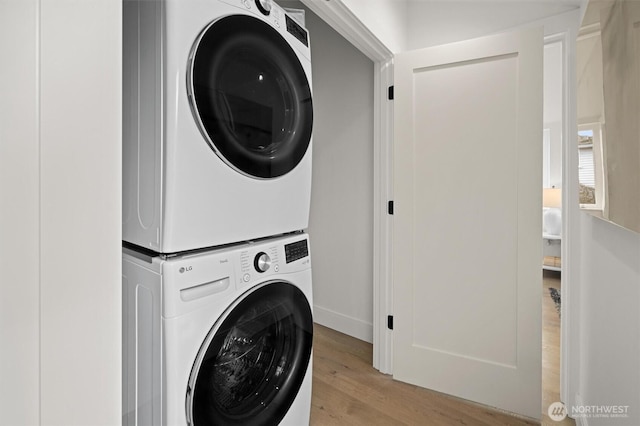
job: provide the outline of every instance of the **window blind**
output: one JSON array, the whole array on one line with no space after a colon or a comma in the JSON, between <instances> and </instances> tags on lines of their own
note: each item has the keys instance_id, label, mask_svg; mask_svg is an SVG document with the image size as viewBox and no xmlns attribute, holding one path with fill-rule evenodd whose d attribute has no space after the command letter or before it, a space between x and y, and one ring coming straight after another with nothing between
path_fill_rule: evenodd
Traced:
<instances>
[{"instance_id":1,"label":"window blind","mask_svg":"<svg viewBox=\"0 0 640 426\"><path fill-rule=\"evenodd\" d=\"M595 189L595 165L593 151L593 146L588 147L580 147L578 151L579 151L579 182L584 185Z\"/></svg>"}]
</instances>

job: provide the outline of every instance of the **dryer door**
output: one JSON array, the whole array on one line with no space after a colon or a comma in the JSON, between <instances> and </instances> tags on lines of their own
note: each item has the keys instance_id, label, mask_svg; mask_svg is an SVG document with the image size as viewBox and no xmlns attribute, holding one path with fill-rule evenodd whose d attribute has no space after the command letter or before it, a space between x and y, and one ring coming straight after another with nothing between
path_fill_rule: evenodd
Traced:
<instances>
[{"instance_id":1,"label":"dryer door","mask_svg":"<svg viewBox=\"0 0 640 426\"><path fill-rule=\"evenodd\" d=\"M211 329L198 354L189 379L186 404L188 424L197 426L214 425L274 425L280 422L295 399L305 376L311 355L313 331L311 308L304 294L296 286L283 282L270 282L257 287L240 298Z\"/></svg>"},{"instance_id":2,"label":"dryer door","mask_svg":"<svg viewBox=\"0 0 640 426\"><path fill-rule=\"evenodd\" d=\"M304 156L311 141L313 114L310 83L296 54L284 38L272 27L259 19L243 15L232 15L213 22L202 32L191 53L189 91L191 107L201 131L211 147L228 165L244 174L258 178L274 178L285 174L294 169Z\"/></svg>"}]
</instances>

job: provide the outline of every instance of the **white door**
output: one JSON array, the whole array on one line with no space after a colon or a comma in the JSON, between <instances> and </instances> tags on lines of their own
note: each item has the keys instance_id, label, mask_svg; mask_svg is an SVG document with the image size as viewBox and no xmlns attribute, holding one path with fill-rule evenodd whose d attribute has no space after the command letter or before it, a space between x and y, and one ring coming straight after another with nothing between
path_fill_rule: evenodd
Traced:
<instances>
[{"instance_id":1,"label":"white door","mask_svg":"<svg viewBox=\"0 0 640 426\"><path fill-rule=\"evenodd\" d=\"M542 88L543 32L535 29L477 39L398 54L395 60L394 215L394 351L393 372L396 379L538 419L541 415L541 314L542 274L541 270Z\"/></svg>"}]
</instances>

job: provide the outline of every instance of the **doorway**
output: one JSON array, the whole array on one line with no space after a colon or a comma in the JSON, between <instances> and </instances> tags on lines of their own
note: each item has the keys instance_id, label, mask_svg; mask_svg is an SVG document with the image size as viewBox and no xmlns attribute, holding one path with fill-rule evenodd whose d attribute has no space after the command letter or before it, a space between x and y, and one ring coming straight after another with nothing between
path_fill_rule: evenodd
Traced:
<instances>
[{"instance_id":1,"label":"doorway","mask_svg":"<svg viewBox=\"0 0 640 426\"><path fill-rule=\"evenodd\" d=\"M391 173L389 169L380 158L388 153L389 120L393 113L385 108L385 103L379 100L386 100L386 87L392 83L393 72L388 66L391 56L377 40L372 40L365 27L351 14L342 14L344 7L341 2L329 2L320 6L311 7L312 1L302 1L368 56L375 61L376 80L375 95L379 97L376 111L375 139L377 144L374 148L375 169L374 208L374 233L374 316L373 326L374 354L374 366L382 372L389 373L392 367L393 355L390 349L392 337L387 327L387 314L391 312L392 298L389 268L385 266L390 255L384 248L389 246L391 235L391 228L387 214L387 200L393 199L392 192L387 184ZM574 45L570 40L573 19L577 12L549 24L537 21L536 25L545 25L545 34L559 34L555 40L561 40L570 52ZM569 95L572 90L568 87L563 87L562 113L565 118L570 117L570 112L574 106ZM561 134L565 141L573 133L569 129L574 120L565 120ZM563 52L563 62L570 65L570 55L565 48ZM565 80L569 72L566 67L563 71Z\"/></svg>"},{"instance_id":2,"label":"doorway","mask_svg":"<svg viewBox=\"0 0 640 426\"><path fill-rule=\"evenodd\" d=\"M560 395L561 314L562 290L562 258L561 254L562 234L561 220L562 216L561 196L562 192L563 110L563 71L564 67L563 58L564 45L562 41L552 37L545 40L544 50L543 101L543 239L542 350L542 409L543 421L551 421L546 410L550 405L561 400ZM574 424L572 420L566 419L567 424Z\"/></svg>"}]
</instances>

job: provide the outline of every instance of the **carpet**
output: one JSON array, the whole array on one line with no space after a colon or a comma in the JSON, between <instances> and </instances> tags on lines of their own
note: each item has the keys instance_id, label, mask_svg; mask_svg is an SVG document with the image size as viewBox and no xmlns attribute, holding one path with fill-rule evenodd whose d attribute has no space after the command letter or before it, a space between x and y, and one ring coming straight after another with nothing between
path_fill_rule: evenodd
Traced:
<instances>
[{"instance_id":1,"label":"carpet","mask_svg":"<svg viewBox=\"0 0 640 426\"><path fill-rule=\"evenodd\" d=\"M561 315L561 295L559 290L555 288L549 288L549 290L550 296L554 303L559 316Z\"/></svg>"}]
</instances>

